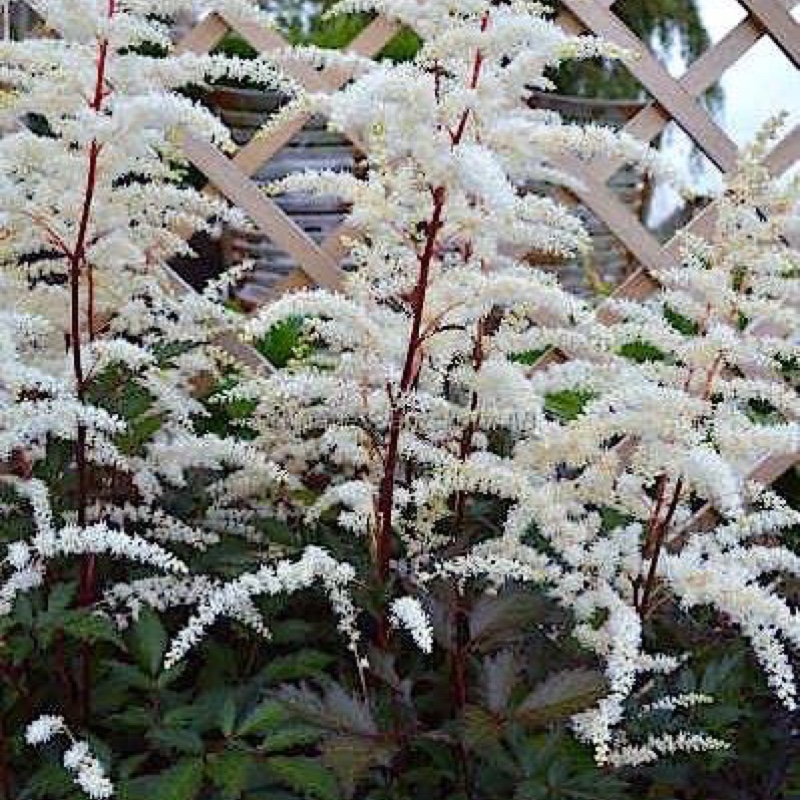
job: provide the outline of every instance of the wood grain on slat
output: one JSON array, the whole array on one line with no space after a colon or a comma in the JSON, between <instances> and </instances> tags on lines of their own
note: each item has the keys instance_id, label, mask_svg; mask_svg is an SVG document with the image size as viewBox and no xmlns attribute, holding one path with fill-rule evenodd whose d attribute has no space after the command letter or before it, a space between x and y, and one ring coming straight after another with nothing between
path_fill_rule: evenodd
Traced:
<instances>
[{"instance_id":1,"label":"wood grain on slat","mask_svg":"<svg viewBox=\"0 0 800 800\"><path fill-rule=\"evenodd\" d=\"M562 0L570 12L588 28L618 45L636 53L636 57L627 63L628 68L672 117L695 141L712 162L726 173L734 168L737 157L737 148L724 131L713 121L708 112L697 104L694 97L677 81L672 77L634 34L611 12L595 3L584 0Z\"/></svg>"},{"instance_id":2,"label":"wood grain on slat","mask_svg":"<svg viewBox=\"0 0 800 800\"><path fill-rule=\"evenodd\" d=\"M785 4L777 0L738 0L763 27L782 51L792 62L796 68L800 68L800 27L787 9Z\"/></svg>"},{"instance_id":3,"label":"wood grain on slat","mask_svg":"<svg viewBox=\"0 0 800 800\"><path fill-rule=\"evenodd\" d=\"M212 13L207 16L191 29L187 33L176 46L176 53L189 52L200 54L208 53L216 47L230 30L225 20L218 13Z\"/></svg>"},{"instance_id":4,"label":"wood grain on slat","mask_svg":"<svg viewBox=\"0 0 800 800\"><path fill-rule=\"evenodd\" d=\"M685 90L695 98L699 98L719 81L723 74L753 47L766 34L760 24L752 18L748 16L718 42L707 50L692 63L684 74L678 81ZM662 106L652 101L635 115L623 128L624 132L646 142L651 142L664 131L672 119ZM607 159L593 166L597 179L607 180L624 164L620 159ZM789 8L798 4L798 0L783 0Z\"/></svg>"},{"instance_id":5,"label":"wood grain on slat","mask_svg":"<svg viewBox=\"0 0 800 800\"><path fill-rule=\"evenodd\" d=\"M186 155L211 181L210 188L220 191L245 210L273 242L298 261L302 269L313 281L330 288L339 288L342 274L338 266L343 253L339 237L333 236L320 247L255 186L250 178L299 133L312 117L306 112L299 111L264 134L256 136L230 160L210 146L192 137L186 137ZM265 54L286 48L287 41L276 31L248 22L243 22L213 13L199 23L182 41L178 49L183 51L206 52L218 44L228 30L234 30L257 50ZM319 72L301 62L286 64L284 69L310 92L336 91L350 79L350 73L345 69L329 66ZM345 50L366 57L375 56L400 30L399 24L379 16L354 38ZM305 284L305 277L292 276L292 285Z\"/></svg>"},{"instance_id":6,"label":"wood grain on slat","mask_svg":"<svg viewBox=\"0 0 800 800\"><path fill-rule=\"evenodd\" d=\"M245 211L267 236L302 265L304 270L320 285L333 289L339 288L341 276L338 264L332 259L309 237L237 167L214 147L192 135L186 135L183 144L184 151L189 160L209 178L217 189L233 203Z\"/></svg>"},{"instance_id":7,"label":"wood grain on slat","mask_svg":"<svg viewBox=\"0 0 800 800\"><path fill-rule=\"evenodd\" d=\"M765 457L747 476L747 481L767 486L771 485L790 470L800 464L800 454L779 455L773 455ZM685 522L676 532L671 542L672 547L682 544L690 537L692 532L706 530L714 527L720 521L720 515L716 508L710 503L706 503Z\"/></svg>"},{"instance_id":8,"label":"wood grain on slat","mask_svg":"<svg viewBox=\"0 0 800 800\"><path fill-rule=\"evenodd\" d=\"M649 270L656 273L673 266L673 260L636 216L605 183L596 180L584 163L571 156L560 156L555 163L570 174L579 177L580 183L574 188L574 193L583 205L591 210L616 236L623 245Z\"/></svg>"}]
</instances>

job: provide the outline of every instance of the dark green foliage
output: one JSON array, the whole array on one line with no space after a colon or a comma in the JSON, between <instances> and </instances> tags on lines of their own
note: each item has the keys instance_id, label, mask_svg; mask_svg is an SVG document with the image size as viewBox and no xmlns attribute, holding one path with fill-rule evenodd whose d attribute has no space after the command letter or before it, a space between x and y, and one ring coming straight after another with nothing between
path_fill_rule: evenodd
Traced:
<instances>
[{"instance_id":1,"label":"dark green foliage","mask_svg":"<svg viewBox=\"0 0 800 800\"><path fill-rule=\"evenodd\" d=\"M586 391L567 390L547 395L545 399L545 407L548 412L557 417L567 420L573 420L580 416L586 405L592 398L594 394Z\"/></svg>"},{"instance_id":2,"label":"dark green foliage","mask_svg":"<svg viewBox=\"0 0 800 800\"><path fill-rule=\"evenodd\" d=\"M632 361L638 363L642 363L665 360L666 356L664 352L658 347L650 342L642 341L634 341L623 345L619 350L619 354Z\"/></svg>"}]
</instances>

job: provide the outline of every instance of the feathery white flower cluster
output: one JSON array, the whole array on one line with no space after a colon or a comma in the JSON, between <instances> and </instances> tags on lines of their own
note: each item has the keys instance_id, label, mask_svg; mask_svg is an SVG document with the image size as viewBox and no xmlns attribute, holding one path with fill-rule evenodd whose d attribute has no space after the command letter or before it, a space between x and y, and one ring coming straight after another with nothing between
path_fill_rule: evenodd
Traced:
<instances>
[{"instance_id":1,"label":"feathery white flower cluster","mask_svg":"<svg viewBox=\"0 0 800 800\"><path fill-rule=\"evenodd\" d=\"M63 756L63 767L73 775L74 781L84 794L92 800L104 800L113 796L114 788L102 764L93 754L88 742L76 739L61 716L43 715L29 724L26 730L26 741L29 745L40 746L48 743L60 735L68 738L70 744Z\"/></svg>"},{"instance_id":2,"label":"feathery white flower cluster","mask_svg":"<svg viewBox=\"0 0 800 800\"><path fill-rule=\"evenodd\" d=\"M390 619L395 627L399 629L405 629L423 653L431 653L433 648L433 631L429 618L418 599L410 597L402 597L394 600L391 605Z\"/></svg>"},{"instance_id":3,"label":"feathery white flower cluster","mask_svg":"<svg viewBox=\"0 0 800 800\"><path fill-rule=\"evenodd\" d=\"M165 658L165 666L169 668L179 662L204 636L208 630L219 618L227 616L234 617L247 624L263 635L268 635L268 630L253 602L255 598L264 595L292 594L308 588L318 581L324 586L338 619L339 630L348 638L352 652L357 656L359 639L356 624L356 611L348 592L348 585L354 580L354 571L350 565L338 562L322 549L315 547L308 547L297 562L282 560L272 566L262 567L258 572L241 576L231 583L217 587L202 599L189 622L174 640Z\"/></svg>"},{"instance_id":4,"label":"feathery white flower cluster","mask_svg":"<svg viewBox=\"0 0 800 800\"><path fill-rule=\"evenodd\" d=\"M200 294L185 290L169 268L174 257L193 255L187 241L195 233L213 234L225 220L243 222L242 213L192 187L186 178L180 141L188 133L224 148L232 145L229 132L208 108L176 90L229 78L258 82L292 97L299 88L277 63L173 52L170 19L179 12L216 10L235 22L265 25L272 19L247 0L92 0L88 2L37 0L31 3L53 38L0 42L0 81L4 89L0 127L12 131L0 138L0 437L0 613L12 614L20 594L51 588L56 574L79 585L77 604L117 612L121 605L135 615L145 603L161 608L202 599L219 583L186 575L194 551L214 547L227 532L221 520L239 520L238 533L254 534L259 515L272 515L272 502L286 476L269 458L226 433L212 433L207 396L232 370L214 341L233 332L236 315L221 302L236 271ZM63 762L85 793L94 798L111 796L111 786L85 743L73 740ZM58 732L72 737L60 719L44 718L30 727L28 740L41 743ZM126 562L130 582L106 590L106 560ZM190 508L180 495L189 485L197 500ZM146 55L152 45L165 51L161 57ZM331 577L330 592L345 606Z\"/></svg>"},{"instance_id":5,"label":"feathery white flower cluster","mask_svg":"<svg viewBox=\"0 0 800 800\"><path fill-rule=\"evenodd\" d=\"M232 328L234 315L223 307L225 277L203 295L178 289L167 263L173 256L190 254L186 238L241 214L185 184L177 166L183 161L175 144L186 131L226 147L230 135L209 110L173 90L227 77L261 82L291 96L300 90L277 65L260 59L245 62L216 55L172 54L168 18L198 5L188 0L161 3L132 0L78 4L39 0L35 10L59 38L0 43L2 82L13 90L13 100L2 105L4 119L39 119L37 125L21 125L0 140L0 287L5 307L0 313L0 468L6 515L33 516L32 539L7 543L0 608L8 614L17 595L40 586L49 560L64 556L127 558L165 574L186 572L185 563L167 548L207 548L220 540L216 522L227 514L246 515L251 496L265 509L265 496L286 477L268 458L238 442L202 430L208 411L200 396L229 368L212 342ZM192 509L190 520L182 519L169 496L203 472L209 501L205 516ZM265 24L271 19L249 2L204 4L243 22ZM33 478L40 464L62 463L46 484ZM140 43L162 45L168 55L156 58L140 53ZM77 486L64 504L58 495L70 480Z\"/></svg>"},{"instance_id":6,"label":"feathery white flower cluster","mask_svg":"<svg viewBox=\"0 0 800 800\"><path fill-rule=\"evenodd\" d=\"M426 42L415 63L367 69L339 94L318 99L337 127L356 137L369 157L364 179L330 173L292 175L273 190L336 193L352 204L349 245L355 266L340 294L315 290L290 293L264 308L248 327L254 339L289 321L302 320L306 353L287 368L243 382L236 394L255 403L253 443L309 486L325 476L309 511L305 499L295 500L297 515L312 521L336 507L342 535L359 534L367 543L383 589L436 581L536 584L574 613L576 638L605 663L610 694L576 719L576 730L603 763L643 763L664 753L718 748L720 743L699 733L670 734L638 744L628 740L624 723L645 709L678 710L689 702L648 697L648 676L673 672L682 657L645 651L645 627L669 598L685 609L710 604L748 635L779 696L792 707L795 686L784 647L798 645L795 613L764 578L771 572L794 573L797 563L775 541L800 518L769 492L750 492L750 479L764 453L787 457L798 453L797 398L786 374L798 356L797 253L788 245L797 210L796 197L770 180L762 163L766 137L749 150L721 205L713 241L687 240L683 262L659 277L663 288L648 300L611 300L600 313L564 292L553 277L535 267L542 255L574 252L587 245L581 226L553 200L525 191L535 181L570 184L553 159L566 152L582 158L615 157L653 167L656 159L639 145L606 131L572 126L525 103L526 86L547 86L546 69L570 54L594 54L603 48L593 41L571 39L549 22L537 4L400 0L345 0L339 10L381 11L416 29ZM499 534L464 535L463 522L475 499L489 496L507 509ZM428 643L419 609L386 601L391 621ZM569 354L533 372L529 363L550 346Z\"/></svg>"}]
</instances>

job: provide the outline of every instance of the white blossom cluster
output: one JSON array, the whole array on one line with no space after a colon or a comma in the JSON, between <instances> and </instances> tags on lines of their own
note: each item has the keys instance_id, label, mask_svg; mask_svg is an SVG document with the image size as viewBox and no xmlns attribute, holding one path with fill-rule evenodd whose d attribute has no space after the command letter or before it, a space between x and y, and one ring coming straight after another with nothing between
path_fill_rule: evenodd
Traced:
<instances>
[{"instance_id":1,"label":"white blossom cluster","mask_svg":"<svg viewBox=\"0 0 800 800\"><path fill-rule=\"evenodd\" d=\"M273 62L173 52L170 18L185 11L219 10L228 20L265 25L273 18L246 0L199 3L189 0L31 0L51 36L37 40L0 42L0 128L11 131L0 138L0 525L0 615L11 614L20 595L50 586L56 573L80 584L78 602L126 623L146 604L161 610L202 601L222 588L213 578L188 574L194 551L208 550L229 534L259 539L258 516L273 514L274 499L292 485L292 478L263 452L232 435L209 433L205 396L242 364L222 353L217 340L233 334L236 315L221 302L241 271L236 269L199 293L186 289L170 270L171 259L194 255L187 242L194 233L214 235L224 221L244 222L243 216L221 200L190 187L180 144L187 133L225 149L233 146L229 132L208 108L177 90L226 78L255 82L300 100L298 86ZM90 798L111 796L110 785L84 742L72 741L63 763ZM343 627L355 633L341 569L319 558L316 574L333 600ZM70 735L61 722L45 719L31 725L29 741L42 742L57 732ZM201 498L188 508L181 495L191 491ZM251 622L257 613L248 607L243 613ZM307 553L296 569L309 569ZM147 55L155 46L165 54Z\"/></svg>"},{"instance_id":2,"label":"white blossom cluster","mask_svg":"<svg viewBox=\"0 0 800 800\"><path fill-rule=\"evenodd\" d=\"M42 715L28 725L25 738L29 745L39 746L46 745L58 736L66 737L70 743L63 755L63 766L73 777L74 782L86 796L93 800L104 800L114 795L113 785L100 761L93 755L89 743L75 738L62 717L53 715Z\"/></svg>"},{"instance_id":3,"label":"white blossom cluster","mask_svg":"<svg viewBox=\"0 0 800 800\"><path fill-rule=\"evenodd\" d=\"M418 599L406 596L394 600L391 605L391 621L396 628L406 630L420 650L426 653L431 653L433 648L433 632L430 620Z\"/></svg>"},{"instance_id":4,"label":"white blossom cluster","mask_svg":"<svg viewBox=\"0 0 800 800\"><path fill-rule=\"evenodd\" d=\"M573 613L575 637L604 663L610 692L597 706L576 717L575 728L603 764L643 763L666 753L719 748L722 742L689 730L637 743L626 738L625 721L649 710L681 710L704 700L648 697L649 675L667 675L683 663L685 654L646 651L643 632L661 608L710 606L748 637L780 700L794 708L796 690L789 652L798 642L797 617L770 576L797 573L797 561L780 540L800 519L778 496L751 481L766 455L789 458L800 451L797 396L788 369L798 358L798 254L790 245L797 218L797 195L772 181L762 165L770 131L743 155L742 168L721 200L712 239L687 238L680 263L658 278L663 288L649 299L612 299L599 311L566 293L542 263L589 246L581 224L550 197L528 191L532 183L571 184L557 166L559 155L636 161L647 169L659 166L651 152L607 130L577 127L526 103L528 86L547 88L546 70L569 56L619 55L594 40L569 37L548 21L539 4L400 0L346 0L341 11L380 11L419 31L426 43L415 63L364 68L341 93L316 99L339 129L355 137L368 156L365 178L329 172L292 175L272 188L274 192L336 193L352 204L347 241L355 266L340 292L305 290L286 295L260 310L246 331L255 340L289 320L303 320L303 352L285 369L243 381L230 395L255 401L256 445L307 486L324 475L323 490L295 495L289 511L312 523L335 512L343 537L360 536L384 585L396 587L399 598L386 607L392 625L408 630L424 651L431 643L424 613L408 596L435 580L484 583L491 590L508 583L532 582ZM465 537L461 525L473 499L488 496L507 508L500 530ZM531 361L550 347L567 355L531 370ZM566 395L578 405L573 414L559 413L552 400Z\"/></svg>"},{"instance_id":5,"label":"white blossom cluster","mask_svg":"<svg viewBox=\"0 0 800 800\"><path fill-rule=\"evenodd\" d=\"M789 709L798 701L791 656L800 646L800 627L776 577L800 574L800 560L782 541L800 515L758 482L765 455L788 459L800 451L796 386L798 314L797 194L771 180L763 164L770 130L746 154L719 207L712 239L687 238L681 262L658 277L662 289L649 299L613 299L600 311L565 292L544 264L590 246L583 226L549 195L530 191L532 185L574 186L558 165L560 156L619 159L657 170L659 161L639 144L604 129L574 125L527 103L530 88L548 89L550 70L566 58L622 55L594 38L569 36L553 24L537 2L479 0L343 0L339 11L379 11L415 29L426 42L414 63L357 65L355 79L335 95L297 99L298 108L318 107L366 151L365 176L305 173L282 180L272 190L339 195L351 205L348 242L353 267L340 291L295 291L266 306L247 324L246 335L256 340L283 323L302 320L302 351L287 368L260 374L245 369L221 398L254 404L248 442L200 431L198 387L219 378L229 363L212 343L236 324L212 297L175 295L165 265L172 255L186 253L185 233L212 229L233 212L175 179L181 129L226 147L228 133L208 112L169 90L230 69L217 58L147 59L129 48L146 41L169 45L165 28L144 0L74 5L66 0L39 0L35 5L64 39L29 47L4 42L0 81L15 90L1 105L8 116L42 115L47 132L24 127L0 141L0 288L10 310L0 312L0 462L5 464L1 513L29 516L33 534L6 547L0 605L8 611L18 593L40 586L51 557L125 556L147 568L107 594L110 606L197 607L166 658L174 666L224 615L266 634L256 598L322 586L355 653L360 634L353 588L369 583L386 602L384 622L407 633L425 653L434 645L424 592L441 580L459 594L469 583L491 592L507 584L531 583L571 612L571 635L604 665L607 695L574 718L575 731L607 765L643 764L667 754L719 749L725 743L689 728L632 741L625 723L645 713L681 711L705 702L704 696L651 695L654 675L666 682L688 654L651 652L644 637L654 616L710 607L748 638L776 694ZM372 567L364 576L329 551L311 545L294 560L266 554L264 566L231 582L186 574L184 553L209 547L225 532L257 539L257 515L267 511L308 527L333 519L344 543L362 542ZM34 474L55 441L70 446L72 473L117 478L65 513ZM91 381L116 370L136 389L159 428L142 447L130 447L131 422L90 395ZM206 507L186 520L171 509L170 497L192 490L200 475L210 475ZM231 64L230 73L296 91L272 63ZM489 497L501 510L499 524L464 524L476 505ZM69 750L71 769L91 774L92 756L82 748ZM159 18L188 4L172 0L157 6ZM247 14L244 1L225 3L225 14ZM569 356L531 364L549 348ZM306 51L296 57L320 64L321 54Z\"/></svg>"},{"instance_id":6,"label":"white blossom cluster","mask_svg":"<svg viewBox=\"0 0 800 800\"><path fill-rule=\"evenodd\" d=\"M209 414L198 397L231 367L214 342L233 328L234 315L222 306L229 278L223 277L201 295L178 286L167 263L175 256L192 255L186 239L195 232L213 232L221 222L241 217L224 203L190 187L183 178L179 141L187 132L227 148L230 134L208 109L174 90L226 77L251 80L293 96L299 88L272 62L171 52L169 18L184 11L221 10L230 19L267 25L271 18L248 1L198 4L189 0L83 2L40 0L32 5L55 36L38 40L0 42L1 116L16 126L0 140L0 360L0 476L4 517L29 517L31 537L7 543L7 554L0 553L0 609L8 614L17 595L42 585L49 560L66 557L126 559L154 571L159 579L187 572L183 555L219 542L219 519L250 514L253 497L263 507L287 476L262 453L237 440L199 431L198 424ZM167 500L202 472L210 477L208 508L185 520ZM64 502L58 477L53 485L35 478L38 466L53 462L55 450L67 453L62 481L72 480L79 488ZM141 54L142 43L167 49L164 58Z\"/></svg>"}]
</instances>

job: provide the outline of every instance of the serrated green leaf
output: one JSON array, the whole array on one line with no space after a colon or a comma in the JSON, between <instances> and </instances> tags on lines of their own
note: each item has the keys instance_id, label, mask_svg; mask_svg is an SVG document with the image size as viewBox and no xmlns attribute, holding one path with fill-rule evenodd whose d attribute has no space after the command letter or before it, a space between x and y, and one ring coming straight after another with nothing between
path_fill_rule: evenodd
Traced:
<instances>
[{"instance_id":1,"label":"serrated green leaf","mask_svg":"<svg viewBox=\"0 0 800 800\"><path fill-rule=\"evenodd\" d=\"M227 751L209 756L206 766L206 776L222 793L225 800L241 797L247 786L252 771L253 757L246 753L234 751Z\"/></svg>"},{"instance_id":2,"label":"serrated green leaf","mask_svg":"<svg viewBox=\"0 0 800 800\"><path fill-rule=\"evenodd\" d=\"M145 444L150 441L161 428L164 420L162 414L146 414L142 416L129 421L126 430L116 438L116 445L123 454L131 456L141 454Z\"/></svg>"},{"instance_id":3,"label":"serrated green leaf","mask_svg":"<svg viewBox=\"0 0 800 800\"><path fill-rule=\"evenodd\" d=\"M144 608L140 613L127 638L128 646L138 665L149 675L155 676L160 672L168 642L167 633L157 614L149 608Z\"/></svg>"},{"instance_id":4,"label":"serrated green leaf","mask_svg":"<svg viewBox=\"0 0 800 800\"><path fill-rule=\"evenodd\" d=\"M334 660L331 655L317 650L306 648L287 655L272 659L263 672L263 677L270 683L280 683L307 678L318 677Z\"/></svg>"},{"instance_id":5,"label":"serrated green leaf","mask_svg":"<svg viewBox=\"0 0 800 800\"><path fill-rule=\"evenodd\" d=\"M314 744L321 738L322 734L319 729L311 726L299 724L294 724L283 727L278 731L263 738L260 744L260 749L269 752L277 753Z\"/></svg>"},{"instance_id":6,"label":"serrated green leaf","mask_svg":"<svg viewBox=\"0 0 800 800\"><path fill-rule=\"evenodd\" d=\"M496 716L484 708L474 705L468 705L464 710L461 721L462 733L465 742L470 749L477 751L484 751L488 748L497 747L502 735L502 725Z\"/></svg>"},{"instance_id":7,"label":"serrated green leaf","mask_svg":"<svg viewBox=\"0 0 800 800\"><path fill-rule=\"evenodd\" d=\"M230 737L235 729L237 714L236 704L233 698L228 696L221 703L217 717L217 723L220 731L226 737Z\"/></svg>"},{"instance_id":8,"label":"serrated green leaf","mask_svg":"<svg viewBox=\"0 0 800 800\"><path fill-rule=\"evenodd\" d=\"M31 776L25 788L25 795L34 800L52 800L65 797L72 793L75 787L71 776L61 765L50 763L42 766Z\"/></svg>"},{"instance_id":9,"label":"serrated green leaf","mask_svg":"<svg viewBox=\"0 0 800 800\"><path fill-rule=\"evenodd\" d=\"M547 351L546 349L539 349L513 354L508 357L510 361L527 366L534 366L539 360Z\"/></svg>"},{"instance_id":10,"label":"serrated green leaf","mask_svg":"<svg viewBox=\"0 0 800 800\"><path fill-rule=\"evenodd\" d=\"M236 734L242 736L264 734L275 731L277 727L285 721L287 716L285 708L279 703L275 701L266 701L251 711L237 727Z\"/></svg>"},{"instance_id":11,"label":"serrated green leaf","mask_svg":"<svg viewBox=\"0 0 800 800\"><path fill-rule=\"evenodd\" d=\"M570 421L576 419L582 414L584 409L587 404L594 396L593 392L578 390L566 390L548 394L545 398L545 409L552 414L562 419Z\"/></svg>"},{"instance_id":12,"label":"serrated green leaf","mask_svg":"<svg viewBox=\"0 0 800 800\"><path fill-rule=\"evenodd\" d=\"M194 800L198 795L202 787L204 772L204 762L200 759L192 759L182 761L158 775L137 778L122 784L118 792L120 800Z\"/></svg>"},{"instance_id":13,"label":"serrated green leaf","mask_svg":"<svg viewBox=\"0 0 800 800\"><path fill-rule=\"evenodd\" d=\"M390 765L395 749L391 745L373 740L366 740L360 737L344 736L333 736L325 739L322 744L322 761L338 778L347 791L348 796L354 794L356 787L368 774L373 767Z\"/></svg>"},{"instance_id":14,"label":"serrated green leaf","mask_svg":"<svg viewBox=\"0 0 800 800\"><path fill-rule=\"evenodd\" d=\"M341 795L335 775L316 759L305 757L277 757L270 760L268 764L270 771L276 779L283 783L303 797L315 800L339 800Z\"/></svg>"},{"instance_id":15,"label":"serrated green leaf","mask_svg":"<svg viewBox=\"0 0 800 800\"><path fill-rule=\"evenodd\" d=\"M683 334L689 336L696 336L699 332L699 325L689 318L679 313L667 305L664 309L664 317L674 329Z\"/></svg>"},{"instance_id":16,"label":"serrated green leaf","mask_svg":"<svg viewBox=\"0 0 800 800\"><path fill-rule=\"evenodd\" d=\"M149 731L147 735L148 741L156 748L161 751L172 752L183 755L201 755L204 750L204 743L202 738L197 732L187 728L171 728L161 727Z\"/></svg>"},{"instance_id":17,"label":"serrated green leaf","mask_svg":"<svg viewBox=\"0 0 800 800\"><path fill-rule=\"evenodd\" d=\"M303 317L290 317L277 324L263 337L256 344L257 349L277 368L284 368L299 352L303 347L302 335L304 324Z\"/></svg>"},{"instance_id":18,"label":"serrated green leaf","mask_svg":"<svg viewBox=\"0 0 800 800\"><path fill-rule=\"evenodd\" d=\"M655 345L649 342L638 340L639 341L629 342L619 348L619 354L625 358L636 363L659 362L666 360L666 354L659 348Z\"/></svg>"},{"instance_id":19,"label":"serrated green leaf","mask_svg":"<svg viewBox=\"0 0 800 800\"><path fill-rule=\"evenodd\" d=\"M125 645L110 619L88 610L76 609L61 616L61 627L65 634L71 638L91 643L106 642L111 643L121 648Z\"/></svg>"},{"instance_id":20,"label":"serrated green leaf","mask_svg":"<svg viewBox=\"0 0 800 800\"><path fill-rule=\"evenodd\" d=\"M589 705L605 692L605 681L602 674L593 670L575 669L557 673L548 677L529 694L515 710L514 717L525 724L544 725L554 721L564 719Z\"/></svg>"}]
</instances>

